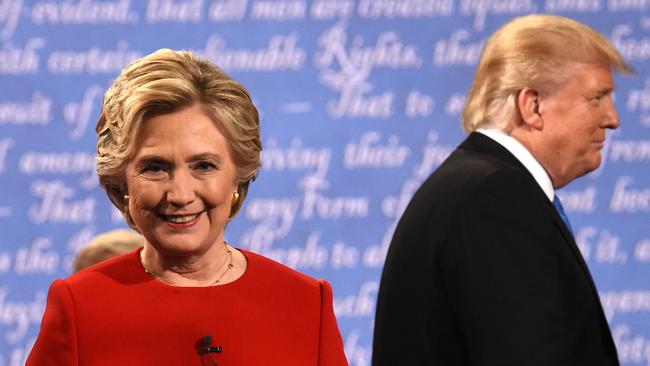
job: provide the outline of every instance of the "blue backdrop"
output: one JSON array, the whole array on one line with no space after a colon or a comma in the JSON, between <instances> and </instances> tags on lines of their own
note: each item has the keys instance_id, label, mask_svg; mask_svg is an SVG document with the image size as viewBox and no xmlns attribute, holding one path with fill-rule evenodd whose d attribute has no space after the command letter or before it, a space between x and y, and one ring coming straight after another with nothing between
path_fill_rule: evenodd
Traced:
<instances>
[{"instance_id":1,"label":"blue backdrop","mask_svg":"<svg viewBox=\"0 0 650 366\"><path fill-rule=\"evenodd\" d=\"M650 81L650 2L641 0L249 0L88 0L46 1L0 0L0 365L22 365L38 331L48 286L54 278L68 276L73 254L96 233L126 225L98 186L94 167L95 127L103 92L127 62L162 47L193 50L213 60L249 89L261 113L264 166L241 213L228 227L226 237L233 245L253 250L332 283L335 293L335 308L351 365L369 365L375 300L383 261L395 224L414 191L464 137L458 118L484 39L514 16L537 11L566 15L589 24L609 37L639 73L637 77L617 77L616 103L623 125L607 140L602 167L560 192L582 251L595 278L624 365L650 365Z\"/></svg>"}]
</instances>

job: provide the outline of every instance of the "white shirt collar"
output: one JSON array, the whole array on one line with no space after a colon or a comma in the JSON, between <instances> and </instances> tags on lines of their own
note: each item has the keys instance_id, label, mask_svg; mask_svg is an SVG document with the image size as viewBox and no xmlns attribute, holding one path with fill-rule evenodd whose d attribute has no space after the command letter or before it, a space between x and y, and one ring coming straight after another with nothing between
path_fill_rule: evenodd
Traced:
<instances>
[{"instance_id":1,"label":"white shirt collar","mask_svg":"<svg viewBox=\"0 0 650 366\"><path fill-rule=\"evenodd\" d=\"M475 131L483 134L492 139L504 147L520 161L530 173L552 203L554 197L554 191L551 180L549 176L542 166L528 150L517 140L501 130L482 128Z\"/></svg>"}]
</instances>

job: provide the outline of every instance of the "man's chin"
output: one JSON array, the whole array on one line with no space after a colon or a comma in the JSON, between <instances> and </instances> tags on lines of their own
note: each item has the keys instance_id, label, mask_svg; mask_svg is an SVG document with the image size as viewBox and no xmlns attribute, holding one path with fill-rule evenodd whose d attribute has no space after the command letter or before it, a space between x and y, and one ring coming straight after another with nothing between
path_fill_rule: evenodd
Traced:
<instances>
[{"instance_id":1,"label":"man's chin","mask_svg":"<svg viewBox=\"0 0 650 366\"><path fill-rule=\"evenodd\" d=\"M597 170L600 166L602 161L600 153L598 153L585 163L583 169L582 173L577 176L573 179L571 181L578 178L593 172Z\"/></svg>"},{"instance_id":2,"label":"man's chin","mask_svg":"<svg viewBox=\"0 0 650 366\"><path fill-rule=\"evenodd\" d=\"M601 161L600 156L598 156L598 159L593 159L580 166L574 167L576 169L570 170L566 170L564 175L554 177L553 181L553 185L554 189L559 189L569 184L573 181L598 169Z\"/></svg>"},{"instance_id":3,"label":"man's chin","mask_svg":"<svg viewBox=\"0 0 650 366\"><path fill-rule=\"evenodd\" d=\"M600 151L597 151L594 155L589 163L589 172L591 172L597 170L600 166L602 162L602 159Z\"/></svg>"}]
</instances>

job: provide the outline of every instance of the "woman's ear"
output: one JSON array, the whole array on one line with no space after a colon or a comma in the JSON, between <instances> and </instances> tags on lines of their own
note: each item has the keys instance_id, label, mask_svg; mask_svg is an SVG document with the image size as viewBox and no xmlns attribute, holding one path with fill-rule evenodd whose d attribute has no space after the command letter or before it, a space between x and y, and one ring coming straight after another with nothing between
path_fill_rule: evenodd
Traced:
<instances>
[{"instance_id":1,"label":"woman's ear","mask_svg":"<svg viewBox=\"0 0 650 366\"><path fill-rule=\"evenodd\" d=\"M521 123L529 127L529 128L539 130L543 128L543 119L540 110L540 95L538 91L525 87L518 93L516 105L522 120Z\"/></svg>"}]
</instances>

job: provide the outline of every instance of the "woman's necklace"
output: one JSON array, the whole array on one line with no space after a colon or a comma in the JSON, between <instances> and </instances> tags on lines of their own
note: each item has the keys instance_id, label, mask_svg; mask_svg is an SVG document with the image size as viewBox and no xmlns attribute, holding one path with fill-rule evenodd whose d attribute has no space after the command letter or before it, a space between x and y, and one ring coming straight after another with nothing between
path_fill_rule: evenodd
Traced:
<instances>
[{"instance_id":1,"label":"woman's necklace","mask_svg":"<svg viewBox=\"0 0 650 366\"><path fill-rule=\"evenodd\" d=\"M226 274L229 271L234 267L233 262L232 251L228 248L228 244L224 241L225 246L224 246L227 253L229 257L229 262L227 266L223 272L210 286L215 285L219 283L220 281Z\"/></svg>"},{"instance_id":2,"label":"woman's necklace","mask_svg":"<svg viewBox=\"0 0 650 366\"><path fill-rule=\"evenodd\" d=\"M224 240L224 247L227 253L229 258L229 262L223 272L217 277L215 281L209 284L208 286L212 286L217 285L226 274L233 268L234 268L232 251ZM145 265L143 255L143 249L140 252L140 261L144 271L152 277L157 278Z\"/></svg>"}]
</instances>

